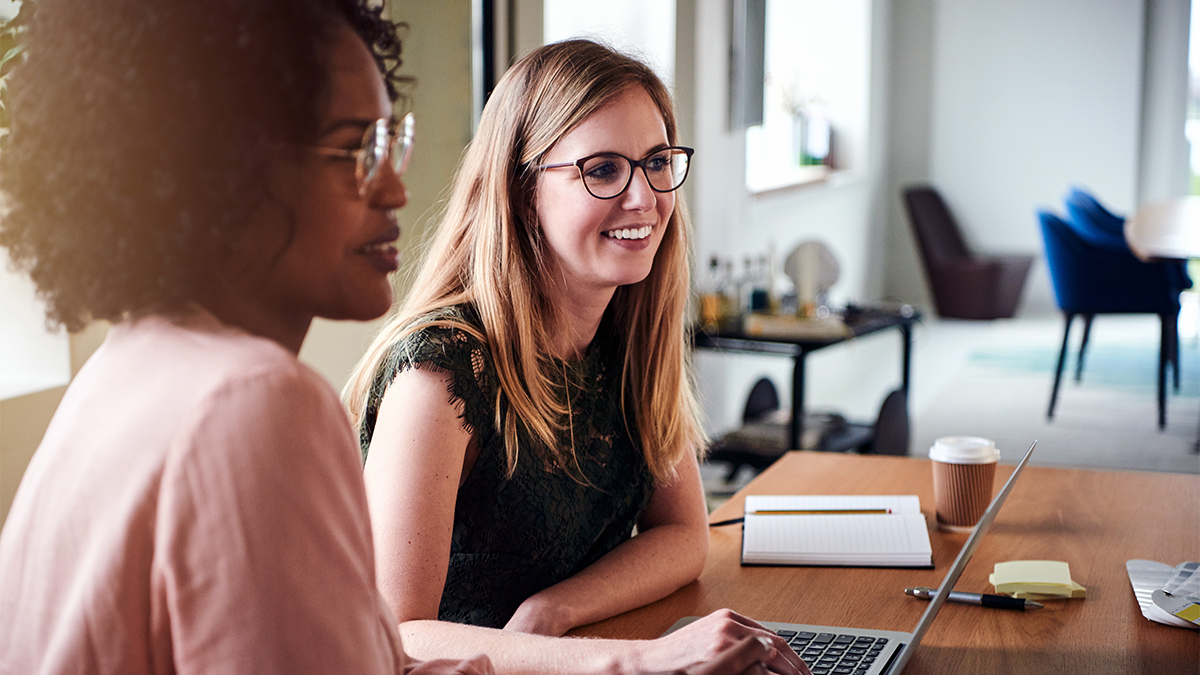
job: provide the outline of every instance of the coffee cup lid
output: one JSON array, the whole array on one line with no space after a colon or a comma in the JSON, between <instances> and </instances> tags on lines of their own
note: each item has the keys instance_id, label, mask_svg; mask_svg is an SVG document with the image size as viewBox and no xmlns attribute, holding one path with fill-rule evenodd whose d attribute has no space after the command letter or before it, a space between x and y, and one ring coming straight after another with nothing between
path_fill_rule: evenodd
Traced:
<instances>
[{"instance_id":1,"label":"coffee cup lid","mask_svg":"<svg viewBox=\"0 0 1200 675\"><path fill-rule=\"evenodd\" d=\"M929 453L929 459L941 462L963 464L995 462L999 460L1000 454L995 445L994 441L980 437L962 436L937 438Z\"/></svg>"}]
</instances>

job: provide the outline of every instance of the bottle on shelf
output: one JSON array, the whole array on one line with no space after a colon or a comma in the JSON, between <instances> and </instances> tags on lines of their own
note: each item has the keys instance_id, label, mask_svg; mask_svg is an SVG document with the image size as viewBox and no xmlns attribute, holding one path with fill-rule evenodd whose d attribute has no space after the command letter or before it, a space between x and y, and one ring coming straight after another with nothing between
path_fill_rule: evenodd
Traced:
<instances>
[{"instance_id":1,"label":"bottle on shelf","mask_svg":"<svg viewBox=\"0 0 1200 675\"><path fill-rule=\"evenodd\" d=\"M754 273L752 257L748 255L743 257L743 265L742 272L737 281L738 315L744 315L749 313L751 309L751 297L754 279Z\"/></svg>"},{"instance_id":2,"label":"bottle on shelf","mask_svg":"<svg viewBox=\"0 0 1200 675\"><path fill-rule=\"evenodd\" d=\"M734 263L732 259L726 259L724 267L724 273L721 278L721 290L723 303L721 313L723 327L724 326L734 323L740 314L741 308L739 302L739 291L734 268Z\"/></svg>"},{"instance_id":3,"label":"bottle on shelf","mask_svg":"<svg viewBox=\"0 0 1200 675\"><path fill-rule=\"evenodd\" d=\"M724 307L727 303L722 296L723 292L721 278L720 259L715 255L710 257L708 271L701 288L700 301L700 322L705 329L713 330L721 325L723 317Z\"/></svg>"},{"instance_id":4,"label":"bottle on shelf","mask_svg":"<svg viewBox=\"0 0 1200 675\"><path fill-rule=\"evenodd\" d=\"M763 255L758 258L751 277L751 288L749 298L749 312L763 314L770 312L769 271L767 256Z\"/></svg>"}]
</instances>

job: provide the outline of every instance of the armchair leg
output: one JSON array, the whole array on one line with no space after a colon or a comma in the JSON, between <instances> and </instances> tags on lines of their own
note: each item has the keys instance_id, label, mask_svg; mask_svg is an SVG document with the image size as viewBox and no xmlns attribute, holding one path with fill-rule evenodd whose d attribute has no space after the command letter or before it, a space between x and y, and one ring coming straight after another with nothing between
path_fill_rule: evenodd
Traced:
<instances>
[{"instance_id":1,"label":"armchair leg","mask_svg":"<svg viewBox=\"0 0 1200 675\"><path fill-rule=\"evenodd\" d=\"M1160 318L1161 324L1160 349L1157 384L1158 402L1158 430L1164 430L1166 425L1166 408L1165 404L1166 394L1166 374L1167 362L1171 353L1171 337L1170 322L1171 318L1169 314L1161 314Z\"/></svg>"},{"instance_id":2,"label":"armchair leg","mask_svg":"<svg viewBox=\"0 0 1200 675\"><path fill-rule=\"evenodd\" d=\"M1180 361L1178 319L1177 313L1171 320L1170 332L1171 338L1171 359L1173 378L1174 393L1178 394L1180 390Z\"/></svg>"},{"instance_id":3,"label":"armchair leg","mask_svg":"<svg viewBox=\"0 0 1200 675\"><path fill-rule=\"evenodd\" d=\"M1072 313L1064 313L1065 318L1063 340L1056 369L1047 415L1047 419L1053 419L1053 415L1068 348L1068 343L1069 333L1072 321L1075 315Z\"/></svg>"},{"instance_id":4,"label":"armchair leg","mask_svg":"<svg viewBox=\"0 0 1200 675\"><path fill-rule=\"evenodd\" d=\"M1075 376L1075 383L1081 382L1081 378L1084 366L1084 361L1085 351L1089 341L1091 327L1094 314L1083 314L1084 323L1083 334L1077 358L1077 364Z\"/></svg>"}]
</instances>

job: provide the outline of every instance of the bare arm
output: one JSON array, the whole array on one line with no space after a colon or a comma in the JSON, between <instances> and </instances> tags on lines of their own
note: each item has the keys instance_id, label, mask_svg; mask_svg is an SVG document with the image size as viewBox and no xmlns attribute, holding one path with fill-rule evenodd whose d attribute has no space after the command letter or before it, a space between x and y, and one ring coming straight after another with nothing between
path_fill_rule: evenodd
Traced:
<instances>
[{"instance_id":1,"label":"bare arm","mask_svg":"<svg viewBox=\"0 0 1200 675\"><path fill-rule=\"evenodd\" d=\"M575 575L537 593L523 602L507 625L506 629L546 635L561 635L572 628L597 621L661 599L698 577L703 567L708 547L708 530L706 512L697 461L691 452L677 466L678 475L671 483L657 488L638 524L639 533Z\"/></svg>"},{"instance_id":2,"label":"bare arm","mask_svg":"<svg viewBox=\"0 0 1200 675\"><path fill-rule=\"evenodd\" d=\"M374 540L378 587L400 621L436 619L448 568L455 503L470 435L463 427L456 407L448 398L448 373L412 368L398 374L382 400L364 472Z\"/></svg>"}]
</instances>

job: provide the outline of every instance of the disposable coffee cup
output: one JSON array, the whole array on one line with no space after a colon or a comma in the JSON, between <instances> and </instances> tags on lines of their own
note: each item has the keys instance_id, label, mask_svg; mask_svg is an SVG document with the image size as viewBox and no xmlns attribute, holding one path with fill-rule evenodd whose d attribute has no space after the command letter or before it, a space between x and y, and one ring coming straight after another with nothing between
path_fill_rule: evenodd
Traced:
<instances>
[{"instance_id":1,"label":"disposable coffee cup","mask_svg":"<svg viewBox=\"0 0 1200 675\"><path fill-rule=\"evenodd\" d=\"M932 465L936 520L940 529L952 531L968 531L976 525L991 501L996 466L1000 455L993 441L978 437L954 436L937 439L929 452Z\"/></svg>"}]
</instances>

